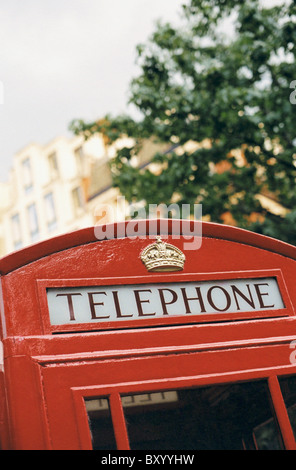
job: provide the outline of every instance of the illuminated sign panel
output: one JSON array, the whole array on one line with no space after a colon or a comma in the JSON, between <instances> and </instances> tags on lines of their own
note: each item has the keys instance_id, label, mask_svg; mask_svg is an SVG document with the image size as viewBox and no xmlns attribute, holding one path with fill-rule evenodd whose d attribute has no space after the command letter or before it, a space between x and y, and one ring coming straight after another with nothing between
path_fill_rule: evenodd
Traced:
<instances>
[{"instance_id":1,"label":"illuminated sign panel","mask_svg":"<svg viewBox=\"0 0 296 470\"><path fill-rule=\"evenodd\" d=\"M200 282L154 283L126 285L115 285L47 288L47 297L50 320L51 325L58 325L111 322L169 317L226 313L255 312L281 309L285 308L276 278L272 277L263 278L205 281Z\"/></svg>"}]
</instances>

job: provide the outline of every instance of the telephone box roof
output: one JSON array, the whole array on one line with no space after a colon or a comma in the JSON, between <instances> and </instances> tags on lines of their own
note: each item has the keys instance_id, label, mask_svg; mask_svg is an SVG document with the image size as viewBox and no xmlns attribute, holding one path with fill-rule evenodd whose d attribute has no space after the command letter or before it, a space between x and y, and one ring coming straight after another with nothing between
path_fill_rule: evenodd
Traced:
<instances>
[{"instance_id":1,"label":"telephone box roof","mask_svg":"<svg viewBox=\"0 0 296 470\"><path fill-rule=\"evenodd\" d=\"M166 221L168 235L173 234L176 226L182 227L181 235L190 235L202 233L202 237L220 239L226 240L251 246L275 253L296 260L296 247L276 239L245 230L240 228L216 223L184 220L170 219ZM43 257L78 246L100 241L96 236L94 227L88 227L39 242L7 255L0 259L0 274L6 274ZM138 224L137 232L138 236L147 234L152 235L161 235L161 219L154 221L155 233L150 231L152 219L136 220L134 222ZM122 238L121 234L126 232L126 225L134 221L125 221L108 225L113 225L114 238Z\"/></svg>"}]
</instances>

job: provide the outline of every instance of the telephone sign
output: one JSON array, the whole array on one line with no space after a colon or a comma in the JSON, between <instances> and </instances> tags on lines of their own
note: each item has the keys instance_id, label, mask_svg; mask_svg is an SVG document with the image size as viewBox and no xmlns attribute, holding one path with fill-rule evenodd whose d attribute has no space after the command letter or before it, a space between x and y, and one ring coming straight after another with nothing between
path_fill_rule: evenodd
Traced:
<instances>
[{"instance_id":1,"label":"telephone sign","mask_svg":"<svg viewBox=\"0 0 296 470\"><path fill-rule=\"evenodd\" d=\"M259 278L255 279L237 279L197 282L184 282L176 283L100 286L53 288L47 290L48 305L51 325L78 323L99 322L156 318L168 316L181 316L209 314L220 312L227 313L248 312L264 310L279 310L285 308L276 279L272 278Z\"/></svg>"}]
</instances>

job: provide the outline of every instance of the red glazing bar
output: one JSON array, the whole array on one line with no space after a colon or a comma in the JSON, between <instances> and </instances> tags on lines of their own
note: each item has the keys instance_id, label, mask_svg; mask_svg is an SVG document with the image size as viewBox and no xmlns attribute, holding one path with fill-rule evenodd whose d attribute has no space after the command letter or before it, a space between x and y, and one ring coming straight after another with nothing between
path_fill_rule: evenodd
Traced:
<instances>
[{"instance_id":1,"label":"red glazing bar","mask_svg":"<svg viewBox=\"0 0 296 470\"><path fill-rule=\"evenodd\" d=\"M287 411L278 380L276 376L268 377L268 383L271 396L276 415L281 432L285 447L288 450L296 450L296 444Z\"/></svg>"},{"instance_id":2,"label":"red glazing bar","mask_svg":"<svg viewBox=\"0 0 296 470\"><path fill-rule=\"evenodd\" d=\"M118 393L112 393L109 398L110 407L115 437L118 450L130 450L128 437L124 415L120 394Z\"/></svg>"}]
</instances>

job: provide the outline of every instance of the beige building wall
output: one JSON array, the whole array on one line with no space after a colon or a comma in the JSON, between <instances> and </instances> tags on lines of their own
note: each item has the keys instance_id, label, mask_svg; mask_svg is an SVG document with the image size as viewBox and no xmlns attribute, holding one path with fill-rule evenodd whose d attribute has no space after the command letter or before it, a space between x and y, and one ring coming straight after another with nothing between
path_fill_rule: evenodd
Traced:
<instances>
[{"instance_id":1,"label":"beige building wall","mask_svg":"<svg viewBox=\"0 0 296 470\"><path fill-rule=\"evenodd\" d=\"M94 225L95 221L92 205L88 203L91 176L93 168L101 164L104 168L108 166L108 154L101 137L97 136L85 142L81 136L68 139L64 137L58 137L45 146L33 143L28 145L14 156L8 182L0 184L0 256L24 247L36 242L78 229ZM100 178L102 185L111 186L106 174L101 173Z\"/></svg>"}]
</instances>

